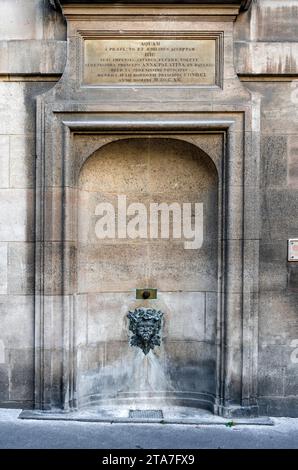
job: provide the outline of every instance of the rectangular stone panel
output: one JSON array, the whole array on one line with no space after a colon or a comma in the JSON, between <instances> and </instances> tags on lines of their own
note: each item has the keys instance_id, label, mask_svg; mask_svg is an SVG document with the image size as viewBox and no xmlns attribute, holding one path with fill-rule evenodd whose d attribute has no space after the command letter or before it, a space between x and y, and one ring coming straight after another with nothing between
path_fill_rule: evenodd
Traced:
<instances>
[{"instance_id":1,"label":"rectangular stone panel","mask_svg":"<svg viewBox=\"0 0 298 470\"><path fill-rule=\"evenodd\" d=\"M161 86L186 85L190 86L203 85L216 85L216 62L217 48L216 39L190 38L186 37L178 38L167 36L163 37L142 38L128 37L85 39L84 46L83 81L85 85L134 85Z\"/></svg>"}]
</instances>

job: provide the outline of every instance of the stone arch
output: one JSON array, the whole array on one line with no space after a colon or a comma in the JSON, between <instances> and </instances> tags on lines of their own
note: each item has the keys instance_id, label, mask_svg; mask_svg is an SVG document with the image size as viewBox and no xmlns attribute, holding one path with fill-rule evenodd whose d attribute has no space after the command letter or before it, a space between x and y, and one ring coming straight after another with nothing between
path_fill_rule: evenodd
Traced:
<instances>
[{"instance_id":1,"label":"stone arch","mask_svg":"<svg viewBox=\"0 0 298 470\"><path fill-rule=\"evenodd\" d=\"M151 399L158 402L161 392L164 399L185 404L191 399L195 405L212 409L216 390L216 337L218 270L218 201L219 179L215 164L207 154L192 143L170 137L144 137L118 139L104 145L87 158L81 169L79 180L78 227L78 294L81 305L87 305L88 342L79 345L78 380L78 401L81 406L90 402L102 404L112 399L120 403L124 395L128 398L137 395L140 400L144 400L144 390L138 390L138 382L136 378L131 381L135 353L128 344L128 332L125 320L127 311L135 301L135 288L140 287L156 287L158 291L157 305L166 312L163 347L155 355L165 379L163 389L152 379L148 385ZM204 203L204 233L206 237L201 250L185 250L182 240L97 240L94 228L96 223L95 206L103 201L116 205L118 194L127 196L127 205L136 202L149 206L150 202L182 203ZM93 362L87 361L86 357L94 357Z\"/></svg>"}]
</instances>

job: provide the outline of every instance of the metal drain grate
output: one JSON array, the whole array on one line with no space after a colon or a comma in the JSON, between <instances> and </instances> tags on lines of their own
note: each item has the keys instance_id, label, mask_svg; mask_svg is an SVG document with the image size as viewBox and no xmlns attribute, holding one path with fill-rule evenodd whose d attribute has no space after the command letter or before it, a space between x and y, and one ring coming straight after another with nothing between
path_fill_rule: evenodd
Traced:
<instances>
[{"instance_id":1,"label":"metal drain grate","mask_svg":"<svg viewBox=\"0 0 298 470\"><path fill-rule=\"evenodd\" d=\"M129 418L136 419L163 419L163 414L162 410L129 410Z\"/></svg>"}]
</instances>

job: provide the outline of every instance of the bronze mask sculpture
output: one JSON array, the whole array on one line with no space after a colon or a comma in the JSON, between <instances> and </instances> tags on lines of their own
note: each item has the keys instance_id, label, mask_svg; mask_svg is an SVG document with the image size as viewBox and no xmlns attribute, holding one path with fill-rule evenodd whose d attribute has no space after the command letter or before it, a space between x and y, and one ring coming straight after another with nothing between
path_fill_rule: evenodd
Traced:
<instances>
[{"instance_id":1,"label":"bronze mask sculpture","mask_svg":"<svg viewBox=\"0 0 298 470\"><path fill-rule=\"evenodd\" d=\"M155 346L160 346L161 340L159 333L161 329L163 313L154 309L150 308L137 308L133 311L129 311L127 316L130 321L129 325L129 329L133 334L130 341L130 346L136 346L142 349L142 350L146 356L152 348L153 350Z\"/></svg>"}]
</instances>

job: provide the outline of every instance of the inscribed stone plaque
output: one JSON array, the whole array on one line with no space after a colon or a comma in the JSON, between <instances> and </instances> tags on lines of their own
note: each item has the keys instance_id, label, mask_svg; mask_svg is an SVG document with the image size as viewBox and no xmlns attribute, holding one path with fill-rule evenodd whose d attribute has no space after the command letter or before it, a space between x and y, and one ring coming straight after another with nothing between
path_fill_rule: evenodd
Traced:
<instances>
[{"instance_id":1,"label":"inscribed stone plaque","mask_svg":"<svg viewBox=\"0 0 298 470\"><path fill-rule=\"evenodd\" d=\"M216 39L166 38L149 39L129 38L115 38L84 39L84 56L83 81L85 85L116 85L171 86L175 85L194 86L207 85L211 86L216 84Z\"/></svg>"}]
</instances>

